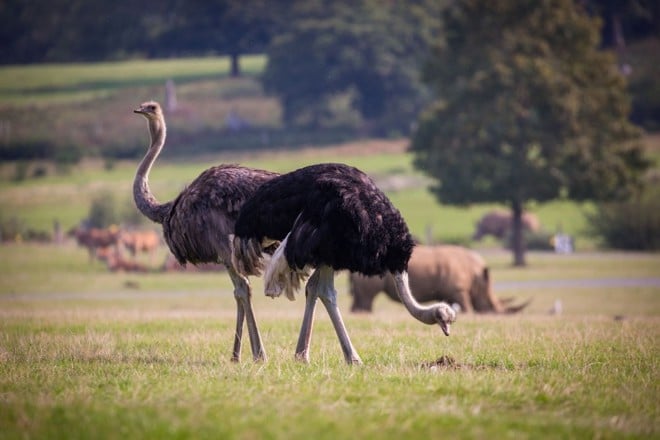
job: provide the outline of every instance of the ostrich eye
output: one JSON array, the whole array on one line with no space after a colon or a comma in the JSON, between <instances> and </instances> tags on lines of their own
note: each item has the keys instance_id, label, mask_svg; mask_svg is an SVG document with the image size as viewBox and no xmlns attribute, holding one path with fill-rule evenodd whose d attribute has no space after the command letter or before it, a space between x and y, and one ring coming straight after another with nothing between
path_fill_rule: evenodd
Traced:
<instances>
[{"instance_id":1,"label":"ostrich eye","mask_svg":"<svg viewBox=\"0 0 660 440\"><path fill-rule=\"evenodd\" d=\"M155 111L155 107L154 105L150 105L148 108L149 110L154 111Z\"/></svg>"}]
</instances>

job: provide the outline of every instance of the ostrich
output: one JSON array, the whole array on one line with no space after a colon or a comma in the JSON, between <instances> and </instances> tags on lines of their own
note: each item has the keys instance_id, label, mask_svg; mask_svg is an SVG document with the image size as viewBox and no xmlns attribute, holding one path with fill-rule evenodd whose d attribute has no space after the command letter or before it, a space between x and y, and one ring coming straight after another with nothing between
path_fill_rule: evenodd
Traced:
<instances>
[{"instance_id":1,"label":"ostrich","mask_svg":"<svg viewBox=\"0 0 660 440\"><path fill-rule=\"evenodd\" d=\"M416 302L409 289L407 266L414 244L406 224L399 212L366 174L355 168L341 164L319 164L302 168L267 181L243 206L235 226L232 261L239 273L246 275L259 275L265 266L261 258L263 247L275 240L281 242L265 270L265 291L268 296L279 296L284 291L289 299L310 271L315 269L306 285L306 303L303 320L296 349L296 358L309 363L309 352L316 300L320 298L330 317L338 337L347 364L362 364L361 360L350 340L338 308L334 283L334 271L343 269L368 275L382 275L389 272L393 275L399 296L411 315L425 324L438 323L445 334L449 335L451 324L457 315L447 303L440 303L425 307Z\"/></svg>"},{"instance_id":2,"label":"ostrich","mask_svg":"<svg viewBox=\"0 0 660 440\"><path fill-rule=\"evenodd\" d=\"M237 273L231 263L231 245L229 239L241 206L256 190L260 185L274 177L276 173L231 165L223 165L212 167L204 171L172 201L160 204L149 189L148 178L151 167L164 146L166 135L166 125L162 109L158 103L150 101L142 104L134 112L142 115L147 119L151 140L151 145L138 167L133 186L133 194L137 208L152 221L162 225L164 238L171 251L180 263L220 263L225 265L234 287L234 294L237 305L237 318L232 360L239 361L240 357L243 322L246 320L254 360L264 360L266 356L252 308L250 287L247 278Z\"/></svg>"}]
</instances>

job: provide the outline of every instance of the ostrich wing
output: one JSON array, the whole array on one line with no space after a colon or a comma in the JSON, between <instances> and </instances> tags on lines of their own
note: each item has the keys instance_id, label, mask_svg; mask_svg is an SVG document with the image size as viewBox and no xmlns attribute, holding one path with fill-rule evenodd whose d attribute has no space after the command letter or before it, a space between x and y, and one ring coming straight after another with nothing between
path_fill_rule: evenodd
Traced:
<instances>
[{"instance_id":1,"label":"ostrich wing","mask_svg":"<svg viewBox=\"0 0 660 440\"><path fill-rule=\"evenodd\" d=\"M240 209L247 199L265 182L275 176L273 173L230 165L223 165L210 168L203 172L187 187L181 193L173 203L168 219L164 224L164 236L177 259L183 263L187 261L192 263L213 262L229 263L231 256L228 236L233 233L234 224L238 216Z\"/></svg>"}]
</instances>

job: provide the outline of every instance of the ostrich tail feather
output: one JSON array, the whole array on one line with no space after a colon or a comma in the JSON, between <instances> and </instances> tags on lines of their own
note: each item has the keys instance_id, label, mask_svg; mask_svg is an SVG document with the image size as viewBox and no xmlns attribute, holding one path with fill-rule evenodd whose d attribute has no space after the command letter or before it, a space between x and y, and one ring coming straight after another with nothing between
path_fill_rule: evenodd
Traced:
<instances>
[{"instance_id":1,"label":"ostrich tail feather","mask_svg":"<svg viewBox=\"0 0 660 440\"><path fill-rule=\"evenodd\" d=\"M230 236L230 242L232 245L232 253L231 262L236 271L244 276L253 275L260 276L264 268L264 263L262 257L262 252L261 245L256 239L242 239L238 237Z\"/></svg>"}]
</instances>

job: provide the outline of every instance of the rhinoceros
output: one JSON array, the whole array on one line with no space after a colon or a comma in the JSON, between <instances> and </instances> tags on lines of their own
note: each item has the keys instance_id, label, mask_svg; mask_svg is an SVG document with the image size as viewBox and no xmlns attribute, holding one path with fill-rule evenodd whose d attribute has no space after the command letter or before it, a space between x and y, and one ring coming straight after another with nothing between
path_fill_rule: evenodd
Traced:
<instances>
[{"instance_id":1,"label":"rhinoceros","mask_svg":"<svg viewBox=\"0 0 660 440\"><path fill-rule=\"evenodd\" d=\"M490 313L517 313L527 306L528 302L520 305L512 306L507 305L508 300L500 300L494 295L488 267L481 255L469 249L460 246L448 245L427 246L418 244L413 250L408 266L409 282L412 293L419 302L440 301L457 304L463 312ZM390 276L373 276L369 277L356 273L349 274L350 291L353 298L351 310L355 312L371 312L374 297L383 290L391 299L399 301L394 283Z\"/></svg>"}]
</instances>

